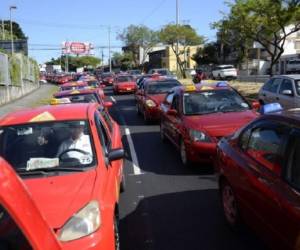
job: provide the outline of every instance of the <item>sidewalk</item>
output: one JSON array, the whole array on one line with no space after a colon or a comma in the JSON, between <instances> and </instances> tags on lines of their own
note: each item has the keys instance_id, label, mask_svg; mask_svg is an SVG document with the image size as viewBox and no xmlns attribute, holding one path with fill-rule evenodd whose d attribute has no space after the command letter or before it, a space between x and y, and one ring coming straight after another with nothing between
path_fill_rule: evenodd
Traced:
<instances>
[{"instance_id":1,"label":"sidewalk","mask_svg":"<svg viewBox=\"0 0 300 250\"><path fill-rule=\"evenodd\" d=\"M5 105L1 106L0 107L0 117L10 112L26 108L31 107L42 105L45 101L42 100L48 100L52 95L58 89L57 86L50 84L42 84L39 89L38 89L31 93L19 99Z\"/></svg>"}]
</instances>

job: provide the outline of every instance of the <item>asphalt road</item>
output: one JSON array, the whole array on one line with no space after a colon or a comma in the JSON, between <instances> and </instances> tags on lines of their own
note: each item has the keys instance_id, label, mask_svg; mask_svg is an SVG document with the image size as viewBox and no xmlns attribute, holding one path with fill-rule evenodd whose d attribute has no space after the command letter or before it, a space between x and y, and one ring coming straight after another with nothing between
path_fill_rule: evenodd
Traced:
<instances>
[{"instance_id":1,"label":"asphalt road","mask_svg":"<svg viewBox=\"0 0 300 250\"><path fill-rule=\"evenodd\" d=\"M198 165L188 170L181 164L179 154L170 143L161 143L158 125L145 125L142 118L136 115L135 103L133 95L114 96L116 103L111 110L112 117L122 125L123 137L123 142L127 152L125 168L126 176L126 190L120 197L120 233L122 250L181 250L185 249L192 250L197 249L210 250L239 250L266 249L253 232L246 228L239 234L232 232L224 221L218 194L216 179L211 166ZM106 95L112 95L112 90L106 90Z\"/></svg>"}]
</instances>

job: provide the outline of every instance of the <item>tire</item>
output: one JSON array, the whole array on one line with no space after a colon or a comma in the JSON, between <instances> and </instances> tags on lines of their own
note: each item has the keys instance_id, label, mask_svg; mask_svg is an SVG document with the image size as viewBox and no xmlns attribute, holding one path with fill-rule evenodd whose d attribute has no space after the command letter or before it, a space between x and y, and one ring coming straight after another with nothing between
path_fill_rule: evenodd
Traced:
<instances>
[{"instance_id":1,"label":"tire","mask_svg":"<svg viewBox=\"0 0 300 250\"><path fill-rule=\"evenodd\" d=\"M190 162L187 155L185 143L184 143L183 139L181 139L180 144L180 156L182 164L186 167L189 167L191 163Z\"/></svg>"},{"instance_id":2,"label":"tire","mask_svg":"<svg viewBox=\"0 0 300 250\"><path fill-rule=\"evenodd\" d=\"M220 189L221 203L223 211L224 217L228 225L235 231L241 230L240 229L242 223L241 222L240 213L238 208L238 204L233 190L229 183L225 180L222 180L220 185Z\"/></svg>"},{"instance_id":3,"label":"tire","mask_svg":"<svg viewBox=\"0 0 300 250\"><path fill-rule=\"evenodd\" d=\"M113 224L114 230L115 246L115 250L120 250L120 243L119 228L119 220L118 215L115 215L114 218L114 226Z\"/></svg>"},{"instance_id":4,"label":"tire","mask_svg":"<svg viewBox=\"0 0 300 250\"><path fill-rule=\"evenodd\" d=\"M120 184L120 191L121 193L125 192L126 188L126 180L124 172L122 175L122 180Z\"/></svg>"},{"instance_id":5,"label":"tire","mask_svg":"<svg viewBox=\"0 0 300 250\"><path fill-rule=\"evenodd\" d=\"M161 122L160 124L160 137L162 142L166 142L166 138L163 130L163 126Z\"/></svg>"}]
</instances>

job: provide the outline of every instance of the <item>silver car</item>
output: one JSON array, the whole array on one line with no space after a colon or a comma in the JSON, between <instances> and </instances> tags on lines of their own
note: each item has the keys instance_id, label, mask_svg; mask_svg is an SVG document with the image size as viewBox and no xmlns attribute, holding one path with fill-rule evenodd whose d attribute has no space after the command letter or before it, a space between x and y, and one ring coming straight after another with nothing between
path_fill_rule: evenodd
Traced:
<instances>
[{"instance_id":1,"label":"silver car","mask_svg":"<svg viewBox=\"0 0 300 250\"><path fill-rule=\"evenodd\" d=\"M269 79L262 87L259 92L259 100L261 104L273 103L276 102L281 104L284 109L300 108L300 74L296 75L283 75L275 76Z\"/></svg>"}]
</instances>

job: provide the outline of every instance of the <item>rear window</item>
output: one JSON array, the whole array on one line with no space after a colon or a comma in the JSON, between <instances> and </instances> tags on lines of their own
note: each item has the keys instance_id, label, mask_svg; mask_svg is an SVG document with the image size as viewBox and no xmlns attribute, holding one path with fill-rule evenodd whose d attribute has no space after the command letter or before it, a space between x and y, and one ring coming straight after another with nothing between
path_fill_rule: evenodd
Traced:
<instances>
[{"instance_id":1,"label":"rear window","mask_svg":"<svg viewBox=\"0 0 300 250\"><path fill-rule=\"evenodd\" d=\"M147 94L161 94L168 93L172 88L180 85L181 84L177 81L162 81L160 82L151 82L151 83L147 85L147 89L146 90Z\"/></svg>"},{"instance_id":2,"label":"rear window","mask_svg":"<svg viewBox=\"0 0 300 250\"><path fill-rule=\"evenodd\" d=\"M72 103L98 103L100 102L96 94L81 94L77 95L73 95L57 97L58 98L68 98L71 102Z\"/></svg>"},{"instance_id":3,"label":"rear window","mask_svg":"<svg viewBox=\"0 0 300 250\"><path fill-rule=\"evenodd\" d=\"M117 82L121 82L119 83L124 82L129 82L133 81L133 77L131 76L120 76L117 78Z\"/></svg>"}]
</instances>

